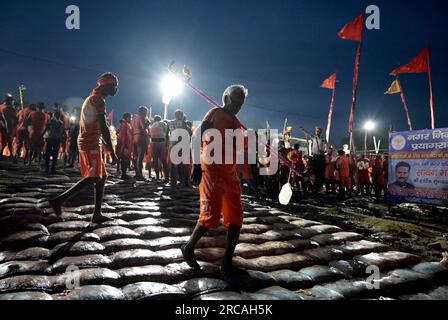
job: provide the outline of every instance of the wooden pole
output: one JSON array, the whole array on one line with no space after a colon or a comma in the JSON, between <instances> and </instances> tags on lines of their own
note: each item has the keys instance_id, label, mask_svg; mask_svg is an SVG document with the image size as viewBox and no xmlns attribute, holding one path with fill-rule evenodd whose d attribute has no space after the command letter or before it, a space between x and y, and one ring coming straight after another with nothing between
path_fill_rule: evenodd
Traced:
<instances>
[{"instance_id":1,"label":"wooden pole","mask_svg":"<svg viewBox=\"0 0 448 320\"><path fill-rule=\"evenodd\" d=\"M431 125L432 129L435 129L435 120L434 103L433 90L432 79L431 64L430 55L429 53L427 59L428 73L429 81L430 95L430 99L431 119Z\"/></svg>"}]
</instances>

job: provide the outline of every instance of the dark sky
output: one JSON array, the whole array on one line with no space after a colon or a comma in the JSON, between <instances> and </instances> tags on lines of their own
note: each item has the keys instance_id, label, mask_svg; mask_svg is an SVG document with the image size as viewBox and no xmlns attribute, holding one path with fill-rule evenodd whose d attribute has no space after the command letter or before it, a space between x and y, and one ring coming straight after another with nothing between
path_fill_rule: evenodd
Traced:
<instances>
[{"instance_id":1,"label":"dark sky","mask_svg":"<svg viewBox=\"0 0 448 320\"><path fill-rule=\"evenodd\" d=\"M385 97L384 92L394 79L387 74L400 64L407 63L427 45L431 44L436 118L437 127L448 127L448 45L446 33L448 29L448 1L428 0L363 1L357 0L323 1L284 1L130 0L126 1L72 0L21 1L3 0L0 5L2 16L0 23L1 49L16 52L18 56L0 50L0 92L17 93L17 85L23 82L28 87L27 98L32 101L43 101L49 105L57 101L72 106L86 97L94 86L98 75L104 71L112 71L120 77L120 94L108 101L109 110L113 108L120 114L126 111L136 112L138 105L152 106L158 114L162 113L160 81L165 74L168 63L173 59L180 65L187 64L193 71L193 83L219 102L224 87L234 83L241 83L248 87L250 95L247 106L239 117L249 126L265 126L267 118L280 128L286 116L295 128L295 135L300 135L297 129L301 125L311 129L316 125L325 126L332 91L319 88L322 81L334 71L339 72L332 135L337 143L346 135L351 101L352 81L356 42L339 40L337 33L344 25L362 12L371 4L378 5L381 11L381 30L366 30L361 65L356 127L360 128L367 119L372 119L383 125L377 130L385 132L392 124L396 130L406 130L406 121L399 95ZM401 76L415 129L424 129L430 126L428 78L425 73ZM173 101L173 108L182 106L192 120L200 120L209 107L205 102L187 90ZM81 12L81 31L72 31L65 29L65 7L71 4L79 5ZM51 64L40 59L57 62Z\"/></svg>"}]
</instances>

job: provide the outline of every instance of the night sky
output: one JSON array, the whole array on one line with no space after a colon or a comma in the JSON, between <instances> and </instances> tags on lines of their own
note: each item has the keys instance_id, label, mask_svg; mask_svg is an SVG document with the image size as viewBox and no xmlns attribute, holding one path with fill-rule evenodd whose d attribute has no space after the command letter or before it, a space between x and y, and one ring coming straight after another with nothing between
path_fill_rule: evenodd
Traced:
<instances>
[{"instance_id":1,"label":"night sky","mask_svg":"<svg viewBox=\"0 0 448 320\"><path fill-rule=\"evenodd\" d=\"M108 110L115 109L119 115L128 110L136 114L138 105L152 106L156 113L163 114L160 84L170 60L176 60L179 66L187 65L193 70L193 83L219 102L223 90L230 84L241 83L249 89L249 100L239 117L250 127L264 127L267 119L280 129L286 116L295 129L294 135L302 137L297 128L301 125L311 130L316 124L325 128L332 90L320 89L321 81L337 70L338 76L332 138L337 144L347 135L356 42L340 40L336 34L343 26L361 13L370 4L378 5L381 11L381 30L365 30L355 126L359 129L368 118L380 123L377 134L386 133L391 124L397 130L407 130L406 119L399 95L389 96L384 95L393 79L388 73L401 64L407 63L427 46L431 44L436 118L437 127L448 127L448 45L446 33L448 29L448 1L427 0L366 1L354 0L332 1L277 1L135 0L123 1L73 0L19 1L5 0L0 3L2 15L0 22L0 93L12 92L16 97L18 84L24 83L28 89L25 97L32 102L44 101L48 106L60 101L72 107L81 103L94 87L98 76L105 71L112 71L120 77L120 94L108 100ZM426 74L401 75L415 130L430 127L428 78ZM200 121L209 107L205 102L185 89L183 93L173 101L172 110L181 106L191 119ZM67 30L65 8L71 4L79 5L81 12L81 30Z\"/></svg>"}]
</instances>

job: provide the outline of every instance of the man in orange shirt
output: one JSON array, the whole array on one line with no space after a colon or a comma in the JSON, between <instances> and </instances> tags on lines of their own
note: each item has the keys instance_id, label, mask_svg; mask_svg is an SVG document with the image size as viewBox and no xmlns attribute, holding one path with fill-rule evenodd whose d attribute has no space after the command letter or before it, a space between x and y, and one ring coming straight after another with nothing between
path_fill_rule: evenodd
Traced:
<instances>
[{"instance_id":1,"label":"man in orange shirt","mask_svg":"<svg viewBox=\"0 0 448 320\"><path fill-rule=\"evenodd\" d=\"M29 154L30 154L28 165L31 166L34 159L38 156L38 163L40 164L42 156L42 152L44 144L43 134L45 130L47 122L49 120L49 116L42 111L46 108L42 102L37 107L37 111L32 111L26 121L26 124L29 128L29 134L30 150Z\"/></svg>"},{"instance_id":2,"label":"man in orange shirt","mask_svg":"<svg viewBox=\"0 0 448 320\"><path fill-rule=\"evenodd\" d=\"M109 130L106 123L106 108L105 99L110 96L115 96L118 91L118 78L111 73L105 73L99 78L97 87L85 101L82 108L80 122L80 131L78 139L79 153L81 168L82 179L70 189L56 198L49 201L50 206L59 217L62 213L62 207L63 203L84 190L95 186L95 207L92 219L92 223L101 223L112 220L102 215L102 204L107 174L105 164L102 158L102 144L101 139L104 140L111 153L113 164L116 164L117 160L112 144Z\"/></svg>"},{"instance_id":3,"label":"man in orange shirt","mask_svg":"<svg viewBox=\"0 0 448 320\"><path fill-rule=\"evenodd\" d=\"M132 123L133 135L134 154L136 177L136 181L145 181L143 174L143 160L147 151L149 141L148 132L149 126L148 111L147 107L143 106L139 108L139 114L135 115Z\"/></svg>"},{"instance_id":4,"label":"man in orange shirt","mask_svg":"<svg viewBox=\"0 0 448 320\"><path fill-rule=\"evenodd\" d=\"M341 198L345 198L345 194L347 189L351 194L350 171L350 159L345 153L343 150L339 150L335 165L337 178L339 182L339 195L337 195Z\"/></svg>"},{"instance_id":5,"label":"man in orange shirt","mask_svg":"<svg viewBox=\"0 0 448 320\"><path fill-rule=\"evenodd\" d=\"M0 124L1 145L0 152L0 160L3 156L3 152L6 146L8 146L10 157L12 160L14 152L13 149L13 144L12 144L15 132L17 121L17 116L16 111L14 107L14 100L11 94L7 94L5 98L5 103L0 105L0 122L3 124Z\"/></svg>"},{"instance_id":6,"label":"man in orange shirt","mask_svg":"<svg viewBox=\"0 0 448 320\"><path fill-rule=\"evenodd\" d=\"M247 95L247 89L242 86L234 85L226 89L223 95L223 108L213 108L205 117L200 129L195 132L201 136L202 145L201 158L201 165L195 164L192 175L192 182L200 184L200 214L198 223L189 241L180 248L186 261L192 268L199 269L199 265L195 258L194 249L201 237L210 229L215 229L219 227L222 212L224 226L228 229L226 252L221 267L223 277L246 273L232 264L235 248L238 243L244 216L241 198L241 186L237 175L235 154L235 145L225 146L225 129L237 130L241 128L241 124L236 116L245 102ZM223 141L222 146L223 150L233 147L234 163L219 164L206 158L210 151L208 146L211 142L206 139L208 129L215 129L219 131ZM223 151L223 160L226 158Z\"/></svg>"},{"instance_id":7,"label":"man in orange shirt","mask_svg":"<svg viewBox=\"0 0 448 320\"><path fill-rule=\"evenodd\" d=\"M133 144L133 135L131 123L132 121L132 115L129 113L125 113L122 120L118 136L119 136L116 151L117 149L117 156L121 163L121 169L122 173L121 178L123 180L128 180L129 176L127 175L127 171L129 167L130 162L132 158Z\"/></svg>"},{"instance_id":8,"label":"man in orange shirt","mask_svg":"<svg viewBox=\"0 0 448 320\"><path fill-rule=\"evenodd\" d=\"M28 133L26 125L26 120L30 113L33 111L32 108L35 110L35 105L30 105L32 106L27 106L23 109L18 112L18 122L16 134L17 144L17 148L14 161L17 162L21 154L23 147L25 147L25 153L23 158L25 163L27 157L28 149Z\"/></svg>"}]
</instances>

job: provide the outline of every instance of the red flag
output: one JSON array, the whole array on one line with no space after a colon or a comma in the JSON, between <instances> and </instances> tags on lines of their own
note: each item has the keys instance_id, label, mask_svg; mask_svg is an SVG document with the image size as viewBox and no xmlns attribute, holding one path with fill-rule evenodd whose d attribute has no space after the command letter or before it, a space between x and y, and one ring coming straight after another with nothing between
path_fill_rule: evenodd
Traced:
<instances>
[{"instance_id":1,"label":"red flag","mask_svg":"<svg viewBox=\"0 0 448 320\"><path fill-rule=\"evenodd\" d=\"M321 86L323 88L329 89L333 89L335 88L336 78L336 73L335 73L330 76L330 77L325 80Z\"/></svg>"},{"instance_id":2,"label":"red flag","mask_svg":"<svg viewBox=\"0 0 448 320\"><path fill-rule=\"evenodd\" d=\"M364 27L364 22L365 14L361 13L357 18L345 25L342 29L338 34L339 37L345 40L351 40L358 41L359 43L356 56L354 72L353 85L353 91L351 111L350 115L349 128L349 132L352 133L353 132L354 120L356 108L356 104L358 84L359 72L361 55L362 43L362 39Z\"/></svg>"},{"instance_id":3,"label":"red flag","mask_svg":"<svg viewBox=\"0 0 448 320\"><path fill-rule=\"evenodd\" d=\"M327 143L330 143L330 133L332 120L332 116L334 108L335 93L337 73L333 73L329 78L324 81L321 87L324 88L333 90L332 95L329 114L328 117L328 121L327 125L326 136Z\"/></svg>"},{"instance_id":4,"label":"red flag","mask_svg":"<svg viewBox=\"0 0 448 320\"><path fill-rule=\"evenodd\" d=\"M429 48L426 48L415 58L410 62L409 63L398 68L391 72L390 75L395 75L403 73L423 73L428 72L427 57L428 59L429 52Z\"/></svg>"},{"instance_id":5,"label":"red flag","mask_svg":"<svg viewBox=\"0 0 448 320\"><path fill-rule=\"evenodd\" d=\"M435 129L435 120L434 101L432 79L432 75L430 61L430 48L425 48L417 57L407 64L396 69L389 74L392 75L396 75L402 73L428 73L429 80L430 100L431 124L432 129Z\"/></svg>"},{"instance_id":6,"label":"red flag","mask_svg":"<svg viewBox=\"0 0 448 320\"><path fill-rule=\"evenodd\" d=\"M362 37L364 22L364 18L365 14L363 13L355 19L344 26L340 32L338 34L339 37L345 40L352 40L361 42L362 41Z\"/></svg>"},{"instance_id":7,"label":"red flag","mask_svg":"<svg viewBox=\"0 0 448 320\"><path fill-rule=\"evenodd\" d=\"M107 118L107 120L111 122L112 123L113 123L114 115L114 110L112 110L109 114Z\"/></svg>"}]
</instances>

